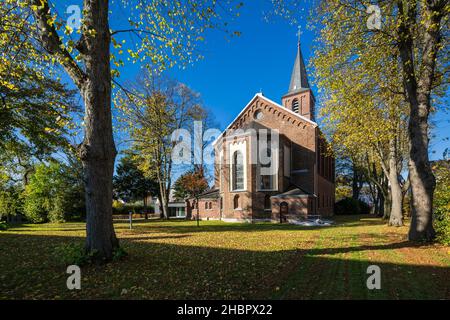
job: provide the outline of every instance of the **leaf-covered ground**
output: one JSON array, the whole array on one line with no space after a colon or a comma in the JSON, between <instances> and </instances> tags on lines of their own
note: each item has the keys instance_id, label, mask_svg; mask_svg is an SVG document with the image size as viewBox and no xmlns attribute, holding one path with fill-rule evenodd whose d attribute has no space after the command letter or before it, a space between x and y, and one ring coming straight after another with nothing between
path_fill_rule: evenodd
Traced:
<instances>
[{"instance_id":1,"label":"leaf-covered ground","mask_svg":"<svg viewBox=\"0 0 450 320\"><path fill-rule=\"evenodd\" d=\"M324 228L313 228L265 223L255 224L230 224L219 222L203 221L198 229L192 221L151 221L136 223L131 231L126 223L115 223L116 232L129 256L123 260L103 266L82 267L82 289L70 291L66 288L66 266L55 257L55 248L68 243L82 243L85 235L84 223L29 225L18 226L0 233L0 299L240 299L265 298L288 299L450 299L450 248L438 245L413 245L406 241L407 227L396 228L388 227L380 220L369 216L336 217L337 226ZM374 264L381 268L381 290L367 290L367 267Z\"/></svg>"}]
</instances>

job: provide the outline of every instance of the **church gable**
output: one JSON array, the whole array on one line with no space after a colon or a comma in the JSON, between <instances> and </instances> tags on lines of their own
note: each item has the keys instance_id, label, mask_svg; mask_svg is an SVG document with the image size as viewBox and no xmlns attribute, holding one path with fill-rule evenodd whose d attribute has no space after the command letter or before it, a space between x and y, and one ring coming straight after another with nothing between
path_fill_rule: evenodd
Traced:
<instances>
[{"instance_id":1,"label":"church gable","mask_svg":"<svg viewBox=\"0 0 450 320\"><path fill-rule=\"evenodd\" d=\"M254 127L255 123L259 123L260 127L264 127L270 129L280 129L280 127L288 125L291 126L300 127L304 129L307 127L317 127L316 123L282 106L265 97L261 94L257 94L241 112L237 117L227 128L227 130L245 129L250 127Z\"/></svg>"}]
</instances>

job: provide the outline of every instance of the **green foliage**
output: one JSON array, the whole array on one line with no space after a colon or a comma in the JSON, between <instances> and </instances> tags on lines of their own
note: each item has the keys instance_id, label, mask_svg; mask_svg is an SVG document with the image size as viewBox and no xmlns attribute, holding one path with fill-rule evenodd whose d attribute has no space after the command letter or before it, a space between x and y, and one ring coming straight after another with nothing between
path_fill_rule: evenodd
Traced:
<instances>
[{"instance_id":1,"label":"green foliage","mask_svg":"<svg viewBox=\"0 0 450 320\"><path fill-rule=\"evenodd\" d=\"M151 207L147 206L147 207L139 203L124 204L114 199L113 204L113 214L122 215L129 214L129 212L136 213L138 213L149 212Z\"/></svg>"},{"instance_id":2,"label":"green foliage","mask_svg":"<svg viewBox=\"0 0 450 320\"><path fill-rule=\"evenodd\" d=\"M54 251L54 255L58 261L64 264L69 265L76 265L80 266L92 263L93 259L95 255L95 252L87 253L83 244L79 243L71 243L69 244L62 244L57 246Z\"/></svg>"},{"instance_id":3,"label":"green foliage","mask_svg":"<svg viewBox=\"0 0 450 320\"><path fill-rule=\"evenodd\" d=\"M79 203L80 199L83 199L83 189L81 183L77 178L73 171L68 166L55 162L53 162L48 165L44 164L37 165L28 185L25 189L24 214L32 223L40 223L48 221L55 222L61 222L66 220L70 215L84 210L84 208L76 207Z\"/></svg>"},{"instance_id":4,"label":"green foliage","mask_svg":"<svg viewBox=\"0 0 450 320\"><path fill-rule=\"evenodd\" d=\"M335 207L335 214L338 215L349 215L368 214L370 211L370 207L364 202L363 201L354 199L350 197L348 197L336 202Z\"/></svg>"},{"instance_id":5,"label":"green foliage","mask_svg":"<svg viewBox=\"0 0 450 320\"><path fill-rule=\"evenodd\" d=\"M436 163L433 167L437 182L434 197L434 226L436 231L437 237L437 241L441 243L446 245L450 245L450 162L443 161Z\"/></svg>"},{"instance_id":6,"label":"green foliage","mask_svg":"<svg viewBox=\"0 0 450 320\"><path fill-rule=\"evenodd\" d=\"M352 193L352 189L350 186L344 185L338 185L336 186L335 195L337 201L349 197L351 197Z\"/></svg>"},{"instance_id":7,"label":"green foliage","mask_svg":"<svg viewBox=\"0 0 450 320\"><path fill-rule=\"evenodd\" d=\"M91 264L96 261L96 251L86 252L85 246L81 243L70 243L68 244L61 244L55 247L53 254L57 261L63 264L68 265L74 265L81 266ZM118 261L122 259L127 256L127 252L121 247L119 247L114 250L113 255L113 261Z\"/></svg>"},{"instance_id":8,"label":"green foliage","mask_svg":"<svg viewBox=\"0 0 450 320\"><path fill-rule=\"evenodd\" d=\"M36 153L45 154L52 153L54 148L67 145L65 134L69 131L70 127L74 125L73 118L80 109L75 100L75 91L71 90L55 74L54 70L45 62L48 57L33 41L25 41L30 38L31 28L30 19L21 19L24 17L17 7L17 1L7 1L1 5L0 12L1 17L0 26L1 33L0 43L0 150L4 149L8 143L18 144L32 148Z\"/></svg>"},{"instance_id":9,"label":"green foliage","mask_svg":"<svg viewBox=\"0 0 450 320\"><path fill-rule=\"evenodd\" d=\"M119 198L125 201L132 201L141 200L149 194L154 195L158 194L159 185L155 180L145 177L142 171L138 167L134 159L129 154L120 159L120 161L117 167L117 173L113 180L114 196L115 198Z\"/></svg>"},{"instance_id":10,"label":"green foliage","mask_svg":"<svg viewBox=\"0 0 450 320\"><path fill-rule=\"evenodd\" d=\"M189 195L188 191L184 188L183 184L184 178L185 180L184 175L181 175L175 182L173 186L174 194L174 198L179 199L184 199L188 197Z\"/></svg>"},{"instance_id":11,"label":"green foliage","mask_svg":"<svg viewBox=\"0 0 450 320\"><path fill-rule=\"evenodd\" d=\"M1 179L0 180L0 221L4 217L8 215L16 215L22 211L23 204L23 200L21 192L17 186L10 185Z\"/></svg>"},{"instance_id":12,"label":"green foliage","mask_svg":"<svg viewBox=\"0 0 450 320\"><path fill-rule=\"evenodd\" d=\"M117 247L113 252L113 261L119 261L125 258L128 254L123 247Z\"/></svg>"},{"instance_id":13,"label":"green foliage","mask_svg":"<svg viewBox=\"0 0 450 320\"><path fill-rule=\"evenodd\" d=\"M8 227L5 221L0 221L0 231L4 231L7 230Z\"/></svg>"}]
</instances>

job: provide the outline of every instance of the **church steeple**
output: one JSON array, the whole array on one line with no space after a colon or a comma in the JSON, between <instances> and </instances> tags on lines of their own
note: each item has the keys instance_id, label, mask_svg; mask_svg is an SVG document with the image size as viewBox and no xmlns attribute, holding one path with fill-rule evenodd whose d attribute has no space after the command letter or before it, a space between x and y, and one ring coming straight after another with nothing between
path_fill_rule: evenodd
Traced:
<instances>
[{"instance_id":1,"label":"church steeple","mask_svg":"<svg viewBox=\"0 0 450 320\"><path fill-rule=\"evenodd\" d=\"M305 65L301 49L300 37L301 33L299 29L298 38L297 52L292 73L288 93L282 97L282 102L283 106L315 122L315 114L314 109L315 99L313 95L309 84Z\"/></svg>"},{"instance_id":2,"label":"church steeple","mask_svg":"<svg viewBox=\"0 0 450 320\"><path fill-rule=\"evenodd\" d=\"M310 88L307 76L307 74L301 50L300 38L299 37L297 55L295 60L293 69L292 71L290 84L288 93L294 92L298 90Z\"/></svg>"}]
</instances>

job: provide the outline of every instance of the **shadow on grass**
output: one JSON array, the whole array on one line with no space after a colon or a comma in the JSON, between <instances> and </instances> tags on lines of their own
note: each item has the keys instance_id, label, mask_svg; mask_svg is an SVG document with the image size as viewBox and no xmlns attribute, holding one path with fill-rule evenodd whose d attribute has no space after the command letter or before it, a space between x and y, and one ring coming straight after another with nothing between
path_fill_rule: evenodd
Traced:
<instances>
[{"instance_id":1,"label":"shadow on grass","mask_svg":"<svg viewBox=\"0 0 450 320\"><path fill-rule=\"evenodd\" d=\"M265 222L245 223L228 223L220 221L200 221L200 227L197 227L195 220L175 219L166 220L162 219L141 219L133 220L133 230L151 233L153 232L182 233L213 232L223 232L234 231L249 232L283 230L281 231L310 230L317 230L336 227L349 227L373 225L385 225L386 221L371 215L351 215L347 216L336 216L329 218L324 218L335 221L335 225L318 227L312 226L302 226L285 223L284 224ZM85 231L84 222L70 222L66 224L42 224L34 225L26 223L16 224L11 224L8 230L12 232L17 231L33 232L52 231ZM124 230L129 228L127 220L113 220L116 229Z\"/></svg>"},{"instance_id":2,"label":"shadow on grass","mask_svg":"<svg viewBox=\"0 0 450 320\"><path fill-rule=\"evenodd\" d=\"M65 286L67 277L65 266L54 259L54 248L64 243L81 243L84 239L79 237L45 236L9 234L1 234L0 239L0 267L2 271L0 286L0 299L34 298L41 299L63 298L72 299L122 298L147 299L355 299L450 299L449 288L450 269L436 266L412 265L387 263L358 256L361 251L393 250L412 246L406 242L382 245L266 251L223 248L214 248L214 244L182 245L152 242L150 237L146 239L136 238L122 238L121 243L129 255L125 260L104 266L90 266L82 268L82 290L68 291ZM381 290L367 290L367 267L374 264L381 268Z\"/></svg>"},{"instance_id":3,"label":"shadow on grass","mask_svg":"<svg viewBox=\"0 0 450 320\"><path fill-rule=\"evenodd\" d=\"M330 226L303 226L286 223L281 224L279 223L261 222L251 223L228 223L220 221L200 221L200 227L196 227L196 221L182 220L155 220L143 221L135 225L133 229L140 230L147 230L146 232L186 233L211 232L253 232L276 231L276 230L285 231L317 230L338 227L345 227L385 225L385 222L372 216L344 216L334 217L330 219L336 218L335 224ZM360 217L364 219L372 218L367 221L357 220Z\"/></svg>"}]
</instances>

